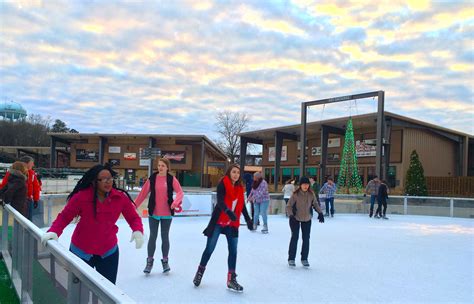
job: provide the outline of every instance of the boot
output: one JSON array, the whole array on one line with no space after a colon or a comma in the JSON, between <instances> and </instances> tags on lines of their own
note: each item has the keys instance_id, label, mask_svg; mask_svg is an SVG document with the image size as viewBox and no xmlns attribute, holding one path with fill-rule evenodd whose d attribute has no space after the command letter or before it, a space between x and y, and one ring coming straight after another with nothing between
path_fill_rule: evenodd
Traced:
<instances>
[{"instance_id":1,"label":"boot","mask_svg":"<svg viewBox=\"0 0 474 304\"><path fill-rule=\"evenodd\" d=\"M193 280L194 285L197 287L200 285L205 269L206 269L205 266L198 265L198 269Z\"/></svg>"},{"instance_id":2,"label":"boot","mask_svg":"<svg viewBox=\"0 0 474 304\"><path fill-rule=\"evenodd\" d=\"M167 258L165 259L161 259L163 269L163 273L166 273L170 271L169 262L168 264L168 260Z\"/></svg>"},{"instance_id":3,"label":"boot","mask_svg":"<svg viewBox=\"0 0 474 304\"><path fill-rule=\"evenodd\" d=\"M288 265L291 267L296 267L296 265L295 260L288 260Z\"/></svg>"},{"instance_id":4,"label":"boot","mask_svg":"<svg viewBox=\"0 0 474 304\"><path fill-rule=\"evenodd\" d=\"M385 216L387 215L384 214L382 218L386 220L390 219L389 218Z\"/></svg>"},{"instance_id":5,"label":"boot","mask_svg":"<svg viewBox=\"0 0 474 304\"><path fill-rule=\"evenodd\" d=\"M301 260L302 265L306 268L310 267L310 265L308 261L309 260Z\"/></svg>"},{"instance_id":6,"label":"boot","mask_svg":"<svg viewBox=\"0 0 474 304\"><path fill-rule=\"evenodd\" d=\"M268 232L268 228L267 224L264 224L262 230L260 231L264 234L267 234Z\"/></svg>"},{"instance_id":7,"label":"boot","mask_svg":"<svg viewBox=\"0 0 474 304\"><path fill-rule=\"evenodd\" d=\"M243 287L239 284L238 283L236 279L237 276L235 272L229 272L228 275L227 282L227 286L229 290L237 292L243 292Z\"/></svg>"},{"instance_id":8,"label":"boot","mask_svg":"<svg viewBox=\"0 0 474 304\"><path fill-rule=\"evenodd\" d=\"M146 265L145 269L142 271L147 274L149 274L150 273L152 268L153 268L154 258L152 257L148 257L146 261L147 262Z\"/></svg>"},{"instance_id":9,"label":"boot","mask_svg":"<svg viewBox=\"0 0 474 304\"><path fill-rule=\"evenodd\" d=\"M370 216L370 219L373 215L373 208L370 208L369 218Z\"/></svg>"}]
</instances>

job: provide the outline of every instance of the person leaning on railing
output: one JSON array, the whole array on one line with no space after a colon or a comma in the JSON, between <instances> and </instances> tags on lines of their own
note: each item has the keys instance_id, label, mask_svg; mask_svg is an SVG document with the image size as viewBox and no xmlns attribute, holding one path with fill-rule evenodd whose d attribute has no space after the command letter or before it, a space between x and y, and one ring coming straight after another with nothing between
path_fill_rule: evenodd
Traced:
<instances>
[{"instance_id":1,"label":"person leaning on railing","mask_svg":"<svg viewBox=\"0 0 474 304\"><path fill-rule=\"evenodd\" d=\"M9 177L4 187L0 189L0 200L4 203L8 203L25 217L29 216L28 215L27 194L27 186L26 182L28 174L27 166L22 162L18 161L13 163L9 171Z\"/></svg>"},{"instance_id":2,"label":"person leaning on railing","mask_svg":"<svg viewBox=\"0 0 474 304\"><path fill-rule=\"evenodd\" d=\"M25 155L18 160L24 163L27 169L27 179L25 180L27 187L27 213L26 217L30 220L32 220L33 212L33 208L37 209L40 198L40 187L35 171L33 170L34 164L34 160L31 156ZM10 172L8 171L0 183L0 190L7 185L10 176Z\"/></svg>"},{"instance_id":3,"label":"person leaning on railing","mask_svg":"<svg viewBox=\"0 0 474 304\"><path fill-rule=\"evenodd\" d=\"M72 252L110 281L115 284L117 275L119 256L119 251L117 237L118 228L115 224L122 213L133 231L131 241L135 241L137 250L143 245L143 226L130 195L124 190L117 188L114 181L116 174L107 163L106 165L97 165L88 170L78 182L73 191L69 194L66 205L47 232L42 236L41 241L44 246L51 239L57 240L65 228L75 217L81 216L72 236L70 250Z\"/></svg>"}]
</instances>

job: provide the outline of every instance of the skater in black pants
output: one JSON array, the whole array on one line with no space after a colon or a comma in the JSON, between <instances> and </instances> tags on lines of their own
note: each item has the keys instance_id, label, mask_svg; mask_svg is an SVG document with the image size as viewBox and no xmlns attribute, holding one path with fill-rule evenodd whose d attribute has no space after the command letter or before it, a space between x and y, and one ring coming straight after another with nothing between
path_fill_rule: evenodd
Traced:
<instances>
[{"instance_id":1,"label":"skater in black pants","mask_svg":"<svg viewBox=\"0 0 474 304\"><path fill-rule=\"evenodd\" d=\"M291 232L291 237L288 254L288 263L290 267L296 267L295 260L300 226L302 233L302 242L303 240L301 255L301 262L304 267L309 267L308 257L309 251L309 246L313 208L318 214L318 219L320 223L324 223L324 217L319 205L318 199L310 187L310 180L306 177L302 177L300 181L300 186L293 194L290 199L287 206L287 212L290 216L289 221Z\"/></svg>"},{"instance_id":2,"label":"skater in black pants","mask_svg":"<svg viewBox=\"0 0 474 304\"><path fill-rule=\"evenodd\" d=\"M208 262L216 246L220 234L224 234L227 239L229 253L228 260L228 264L227 287L232 291L243 292L243 287L237 282L235 270L236 268L237 252L238 236L241 214L243 214L249 230L253 230L253 224L245 207L244 192L240 175L240 167L237 165L231 165L217 187L217 203L212 214L211 219L207 227L203 232L207 237L207 243L195 276L193 282L196 287L200 285L205 270Z\"/></svg>"},{"instance_id":3,"label":"skater in black pants","mask_svg":"<svg viewBox=\"0 0 474 304\"><path fill-rule=\"evenodd\" d=\"M385 180L382 180L379 187L377 197L378 202L378 206L375 214L375 218L379 218L388 219L386 216L387 203L388 195L388 188ZM383 214L382 211L382 205L383 207Z\"/></svg>"}]
</instances>

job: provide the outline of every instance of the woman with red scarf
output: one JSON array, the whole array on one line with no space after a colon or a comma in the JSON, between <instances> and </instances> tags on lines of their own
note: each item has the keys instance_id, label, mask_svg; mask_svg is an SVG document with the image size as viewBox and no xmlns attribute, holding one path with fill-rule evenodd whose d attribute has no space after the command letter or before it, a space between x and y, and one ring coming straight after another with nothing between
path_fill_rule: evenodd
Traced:
<instances>
[{"instance_id":1,"label":"woman with red scarf","mask_svg":"<svg viewBox=\"0 0 474 304\"><path fill-rule=\"evenodd\" d=\"M228 261L228 267L227 286L231 291L242 292L244 288L237 282L235 274L237 254L238 232L240 224L240 216L243 214L249 230L253 230L253 224L245 207L244 198L244 191L239 166L235 164L228 168L225 175L217 186L217 203L212 214L211 219L207 227L203 232L207 237L207 243L204 251L196 274L193 281L195 287L199 286L207 264L216 246L220 234L224 234L227 239L229 252Z\"/></svg>"}]
</instances>

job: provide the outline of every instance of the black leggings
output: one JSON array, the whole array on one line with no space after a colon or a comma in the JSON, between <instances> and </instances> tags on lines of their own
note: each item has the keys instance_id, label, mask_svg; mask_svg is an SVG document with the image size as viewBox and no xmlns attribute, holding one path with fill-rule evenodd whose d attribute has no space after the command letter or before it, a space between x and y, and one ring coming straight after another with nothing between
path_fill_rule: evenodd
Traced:
<instances>
[{"instance_id":1,"label":"black leggings","mask_svg":"<svg viewBox=\"0 0 474 304\"><path fill-rule=\"evenodd\" d=\"M377 215L378 213L381 217L382 215L382 205L383 207L383 215L386 215L387 203L387 201L385 200L379 200L378 202L378 206L375 214Z\"/></svg>"},{"instance_id":2,"label":"black leggings","mask_svg":"<svg viewBox=\"0 0 474 304\"><path fill-rule=\"evenodd\" d=\"M153 257L155 252L156 246L156 242L158 231L160 221L161 223L161 232L162 246L161 246L163 258L167 258L169 253L170 246L169 237L169 233L172 219L162 219L158 220L152 217L149 217L149 221L150 235L147 248L148 252L148 257Z\"/></svg>"},{"instance_id":3,"label":"black leggings","mask_svg":"<svg viewBox=\"0 0 474 304\"><path fill-rule=\"evenodd\" d=\"M307 260L308 258L310 244L311 220L304 222L297 221L292 215L289 220L289 223L291 231L291 237L289 247L288 256L288 260L295 260L297 250L297 246L299 235L300 227L302 232L302 241L301 260Z\"/></svg>"}]
</instances>

